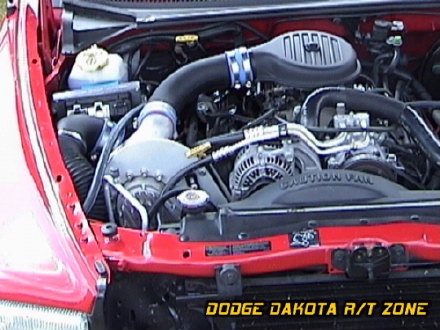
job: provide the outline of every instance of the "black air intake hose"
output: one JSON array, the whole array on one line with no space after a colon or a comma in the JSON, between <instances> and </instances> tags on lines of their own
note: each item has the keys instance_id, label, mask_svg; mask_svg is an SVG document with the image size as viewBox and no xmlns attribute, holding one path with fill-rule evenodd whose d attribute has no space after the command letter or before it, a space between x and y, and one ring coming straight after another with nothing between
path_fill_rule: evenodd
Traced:
<instances>
[{"instance_id":1,"label":"black air intake hose","mask_svg":"<svg viewBox=\"0 0 440 330\"><path fill-rule=\"evenodd\" d=\"M320 90L310 95L305 102L302 108L303 125L307 127L314 127L319 126L319 120L322 109L330 106L334 107L338 103L344 103L347 108L353 110L367 112L376 117L387 119L394 123L402 125L416 141L429 159L438 167L440 167L440 141L433 133L415 110L411 106L394 99L377 94L348 89L338 88L329 88Z\"/></svg>"},{"instance_id":2,"label":"black air intake hose","mask_svg":"<svg viewBox=\"0 0 440 330\"><path fill-rule=\"evenodd\" d=\"M185 105L192 100L197 99L198 95L208 90L223 89L229 86L229 72L227 63L224 55L218 55L216 56L202 59L182 67L176 71L161 83L150 98L148 102L159 101L166 102L178 112L184 109Z\"/></svg>"},{"instance_id":3,"label":"black air intake hose","mask_svg":"<svg viewBox=\"0 0 440 330\"><path fill-rule=\"evenodd\" d=\"M343 84L356 78L360 72L360 65L355 52L351 45L342 38L327 33L316 31L296 31L276 37L271 41L249 49L243 47L212 57L197 61L185 66L168 76L157 88L142 111L139 118L140 124L139 133L135 136L171 138L175 135L175 128L177 120L185 109L185 105L196 99L199 94L211 90L235 87L248 86L255 81L267 81L298 88L316 88L322 86ZM153 134L147 133L152 131L152 126L157 131Z\"/></svg>"},{"instance_id":4,"label":"black air intake hose","mask_svg":"<svg viewBox=\"0 0 440 330\"><path fill-rule=\"evenodd\" d=\"M367 112L375 116L388 119L395 123L398 122L405 108L405 104L392 98L385 97L379 94L362 92L357 90L340 88L331 88L331 87L315 91L307 98L302 107L302 124L308 127L320 127L320 117L322 109L326 107L333 107L338 103L344 103L347 108L358 111Z\"/></svg>"},{"instance_id":5,"label":"black air intake hose","mask_svg":"<svg viewBox=\"0 0 440 330\"><path fill-rule=\"evenodd\" d=\"M95 170L91 163L88 161L87 156L95 149L105 133L106 123L105 119L82 115L75 115L61 119L58 124L58 131L60 147L64 161L73 181L78 196L81 204L84 202L91 184ZM103 220L107 220L107 211L104 197L101 191L91 212L87 216L96 219Z\"/></svg>"}]
</instances>

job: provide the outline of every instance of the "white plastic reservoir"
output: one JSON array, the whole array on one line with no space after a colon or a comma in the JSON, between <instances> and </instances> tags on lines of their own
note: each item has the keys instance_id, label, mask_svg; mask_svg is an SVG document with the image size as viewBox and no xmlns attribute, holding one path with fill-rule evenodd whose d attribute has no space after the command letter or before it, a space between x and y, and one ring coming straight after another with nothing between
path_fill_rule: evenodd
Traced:
<instances>
[{"instance_id":1,"label":"white plastic reservoir","mask_svg":"<svg viewBox=\"0 0 440 330\"><path fill-rule=\"evenodd\" d=\"M117 54L108 53L107 51L94 45L92 47L79 53L76 58L72 69L68 79L68 85L69 89L82 89L93 88L105 85L116 85L123 82L127 82L128 78L127 67L122 58Z\"/></svg>"}]
</instances>

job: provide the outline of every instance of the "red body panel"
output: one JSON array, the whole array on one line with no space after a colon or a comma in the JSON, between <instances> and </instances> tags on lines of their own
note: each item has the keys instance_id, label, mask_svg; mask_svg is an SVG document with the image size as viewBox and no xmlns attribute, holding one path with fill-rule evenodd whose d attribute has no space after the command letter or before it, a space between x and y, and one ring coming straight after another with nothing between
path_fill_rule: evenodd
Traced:
<instances>
[{"instance_id":1,"label":"red body panel","mask_svg":"<svg viewBox=\"0 0 440 330\"><path fill-rule=\"evenodd\" d=\"M179 275L209 277L215 275L215 268L223 264L235 264L240 265L241 272L246 275L298 269L320 265L328 266L328 272L339 272L331 268L331 254L334 249L341 248L353 248L357 246L380 243L384 246L389 246L393 244L403 244L410 255L428 261L440 262L440 226L436 225L399 223L383 225L351 227L329 227L319 228L320 246L298 249L293 249L289 247L288 235L280 235L247 241L233 242L180 242L177 235L154 233L140 235L140 231L120 228L117 236L113 241L100 235L100 223L92 224L103 252L112 266L116 269L122 271L137 271L163 273L169 273ZM242 244L246 242L260 242L269 240L271 244L271 251L250 253L241 255L216 257L209 257L205 255L205 247L210 246L237 244Z\"/></svg>"},{"instance_id":2,"label":"red body panel","mask_svg":"<svg viewBox=\"0 0 440 330\"><path fill-rule=\"evenodd\" d=\"M84 216L78 207L78 202L71 183L64 183L68 177L60 156L51 119L46 100L44 83L40 58L37 49L37 30L38 22L35 8L28 7L26 1L22 1L19 9L4 22L0 35L0 58L2 77L0 83L2 98L2 105L0 113L0 149L2 153L2 163L0 173L0 299L4 299L72 309L87 312L92 311L97 294L95 286L99 275L95 269L95 262L105 263ZM76 226L68 226L67 217L75 222ZM71 200L66 200L66 196L70 196ZM63 202L59 197L64 196Z\"/></svg>"}]
</instances>

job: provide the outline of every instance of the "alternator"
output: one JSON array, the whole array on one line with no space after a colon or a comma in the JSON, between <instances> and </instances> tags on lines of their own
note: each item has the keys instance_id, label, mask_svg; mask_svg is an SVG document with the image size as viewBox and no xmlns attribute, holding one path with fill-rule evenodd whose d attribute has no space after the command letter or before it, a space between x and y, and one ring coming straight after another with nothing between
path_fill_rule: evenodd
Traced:
<instances>
[{"instance_id":1,"label":"alternator","mask_svg":"<svg viewBox=\"0 0 440 330\"><path fill-rule=\"evenodd\" d=\"M230 188L234 199L236 200L244 198L263 185L283 179L285 177L311 170L321 170L321 165L318 157L304 142L293 142L289 140L284 140L279 144L251 145L240 152L235 161L234 168L230 176Z\"/></svg>"}]
</instances>

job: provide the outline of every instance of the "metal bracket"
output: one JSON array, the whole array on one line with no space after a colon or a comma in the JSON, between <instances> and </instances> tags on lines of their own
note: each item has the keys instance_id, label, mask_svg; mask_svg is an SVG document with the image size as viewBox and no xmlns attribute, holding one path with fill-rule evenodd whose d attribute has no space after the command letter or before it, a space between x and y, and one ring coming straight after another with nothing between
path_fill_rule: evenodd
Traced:
<instances>
[{"instance_id":1,"label":"metal bracket","mask_svg":"<svg viewBox=\"0 0 440 330\"><path fill-rule=\"evenodd\" d=\"M103 262L99 261L95 261L95 268L98 273L99 273L100 277L96 282L97 296L98 299L103 299L104 297L107 286L107 282L108 278L107 270Z\"/></svg>"},{"instance_id":2,"label":"metal bracket","mask_svg":"<svg viewBox=\"0 0 440 330\"><path fill-rule=\"evenodd\" d=\"M353 250L343 249L337 249L332 252L332 265L337 269L345 271L348 277L352 278L374 280L380 278L385 278L389 276L392 267L401 264L405 264L407 257L403 245L395 245L388 247L378 245L371 248L360 246Z\"/></svg>"}]
</instances>

